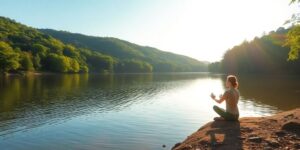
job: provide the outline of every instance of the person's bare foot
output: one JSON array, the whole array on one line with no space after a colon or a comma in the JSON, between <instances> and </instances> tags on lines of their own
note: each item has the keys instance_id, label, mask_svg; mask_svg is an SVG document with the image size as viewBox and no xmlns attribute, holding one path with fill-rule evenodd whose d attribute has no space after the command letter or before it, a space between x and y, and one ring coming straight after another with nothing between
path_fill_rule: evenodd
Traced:
<instances>
[{"instance_id":1,"label":"person's bare foot","mask_svg":"<svg viewBox=\"0 0 300 150\"><path fill-rule=\"evenodd\" d=\"M215 117L214 120L217 121L223 121L226 120L222 117Z\"/></svg>"}]
</instances>

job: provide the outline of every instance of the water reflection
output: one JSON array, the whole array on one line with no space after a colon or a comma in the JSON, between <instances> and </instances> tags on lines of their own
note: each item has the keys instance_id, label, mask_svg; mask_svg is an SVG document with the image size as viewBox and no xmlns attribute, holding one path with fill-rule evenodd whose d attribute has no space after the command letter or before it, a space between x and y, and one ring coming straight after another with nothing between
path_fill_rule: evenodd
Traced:
<instances>
[{"instance_id":1,"label":"water reflection","mask_svg":"<svg viewBox=\"0 0 300 150\"><path fill-rule=\"evenodd\" d=\"M69 132L81 135L71 135L67 136L67 132L62 132L62 137L74 138L79 141L77 144L81 145L84 139L91 137L95 139L104 139L110 137L114 141L99 143L103 148L103 145L119 148L135 149L136 143L141 143L145 146L149 146L149 149L156 149L161 147L160 143L156 144L158 140L173 144L192 132L198 128L201 124L210 120L215 115L210 107L214 104L209 98L210 91L220 93L224 91L224 83L227 76L221 75L217 75L193 73L179 73L175 74L121 74L111 75L89 74L31 76L21 77L13 76L0 78L0 146L6 146L15 142L22 137L12 134L27 131L35 131L34 128L48 126L43 131L44 133L55 132L56 124L66 125L61 130L70 130ZM271 77L263 76L240 76L240 90L242 98L239 104L244 115L254 114L261 115L273 113L284 110L300 107L299 99L300 95L300 80L292 76L275 76ZM75 118L80 118L75 122L81 127L71 128L72 124L67 124ZM34 143L32 133L28 133L28 143ZM55 137L48 135L55 143L60 141ZM84 120L90 115L96 115L88 121ZM97 134L96 130L101 130L102 135ZM98 146L96 142L89 145ZM98 120L104 117L108 117L103 120ZM129 138L132 140L123 142ZM87 132L88 128L93 131ZM9 140L4 139L9 136ZM102 132L108 132L106 135ZM75 142L70 140L69 143ZM66 139L63 143L67 143ZM43 149L46 147L39 147Z\"/></svg>"},{"instance_id":2,"label":"water reflection","mask_svg":"<svg viewBox=\"0 0 300 150\"><path fill-rule=\"evenodd\" d=\"M73 75L57 75L35 76L17 77L17 76L1 78L0 87L0 97L1 101L0 106L0 126L2 134L7 134L13 132L38 126L47 123L51 123L87 113L98 111L99 112L112 111L117 111L133 104L138 104L141 96L143 96L143 100L146 100L161 91L168 89L176 88L175 84L163 84L163 82L175 80L186 80L199 77L199 75L171 74L151 75L153 74L129 74L107 75L92 75L84 74L80 75L77 74ZM9 132L4 131L12 129L13 130ZM155 78L155 82L153 85L153 78Z\"/></svg>"},{"instance_id":3,"label":"water reflection","mask_svg":"<svg viewBox=\"0 0 300 150\"><path fill-rule=\"evenodd\" d=\"M294 76L290 75L290 76L285 75L279 76L267 76L262 75L260 76L240 76L240 84L243 86L240 86L240 91L242 95L244 100L254 101L254 104L261 105L269 105L275 107L279 110L288 110L300 107L300 79L298 76Z\"/></svg>"}]
</instances>

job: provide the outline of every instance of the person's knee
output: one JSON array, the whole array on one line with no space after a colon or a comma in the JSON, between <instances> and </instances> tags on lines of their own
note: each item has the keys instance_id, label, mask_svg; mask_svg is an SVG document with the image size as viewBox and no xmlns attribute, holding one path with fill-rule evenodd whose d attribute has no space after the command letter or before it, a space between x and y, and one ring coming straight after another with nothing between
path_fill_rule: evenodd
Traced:
<instances>
[{"instance_id":1,"label":"person's knee","mask_svg":"<svg viewBox=\"0 0 300 150\"><path fill-rule=\"evenodd\" d=\"M215 111L218 110L218 106L214 105L213 108Z\"/></svg>"}]
</instances>

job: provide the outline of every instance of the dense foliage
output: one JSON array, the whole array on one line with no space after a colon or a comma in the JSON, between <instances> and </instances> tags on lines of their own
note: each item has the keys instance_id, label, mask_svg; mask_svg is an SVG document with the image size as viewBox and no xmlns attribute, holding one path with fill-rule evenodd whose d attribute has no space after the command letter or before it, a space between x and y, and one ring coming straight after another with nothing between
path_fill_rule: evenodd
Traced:
<instances>
[{"instance_id":1,"label":"dense foliage","mask_svg":"<svg viewBox=\"0 0 300 150\"><path fill-rule=\"evenodd\" d=\"M155 72L174 72L178 71L182 72L191 71L206 71L208 66L204 63L194 59L184 56L162 51L155 48L145 46L141 46L122 40L114 38L88 36L80 34L72 33L63 31L59 31L48 29L41 29L42 32L50 35L66 43L74 45L78 47L90 49L94 51L100 52L104 54L112 56L117 62L116 66L117 72L134 72L133 68L140 68L138 72L149 72L153 70ZM118 67L121 66L126 67L122 69ZM143 67L136 67L138 66L145 66ZM130 63L127 61L132 60Z\"/></svg>"},{"instance_id":2,"label":"dense foliage","mask_svg":"<svg viewBox=\"0 0 300 150\"><path fill-rule=\"evenodd\" d=\"M162 51L152 48L139 46L128 42L113 38L104 38L88 36L53 30L39 30L26 26L4 17L0 17L0 72L36 71L45 71L67 73L89 72L108 73L117 72L128 73L140 73L156 71L162 71L166 72L173 71L205 71L207 66L200 62L191 58Z\"/></svg>"},{"instance_id":3,"label":"dense foliage","mask_svg":"<svg viewBox=\"0 0 300 150\"><path fill-rule=\"evenodd\" d=\"M28 71L46 71L68 73L68 72L72 73L94 71L100 72L111 71L114 62L112 57L104 55L98 52L93 52L87 49L77 48L71 45L65 44L58 40L33 28L25 26L7 18L0 17L0 64L1 72Z\"/></svg>"},{"instance_id":4,"label":"dense foliage","mask_svg":"<svg viewBox=\"0 0 300 150\"><path fill-rule=\"evenodd\" d=\"M209 65L209 70L213 72L238 73L300 73L300 60L288 61L288 54L290 50L290 47L284 46L286 42L287 36L290 31L284 28L280 28L275 32L274 30L267 35L265 35L260 38L256 37L250 42L246 41L241 44L230 49L224 54L223 60L220 62L213 63Z\"/></svg>"},{"instance_id":5,"label":"dense foliage","mask_svg":"<svg viewBox=\"0 0 300 150\"><path fill-rule=\"evenodd\" d=\"M300 44L300 25L295 25L297 26L292 27L290 31L288 32L287 36L287 40L286 45L290 46L289 56L289 60L297 60L299 58Z\"/></svg>"},{"instance_id":6,"label":"dense foliage","mask_svg":"<svg viewBox=\"0 0 300 150\"><path fill-rule=\"evenodd\" d=\"M290 24L292 26L290 30L287 35L286 45L289 46L290 46L289 56L289 60L297 60L299 58L300 48L300 27L299 22L300 24L300 18L299 13L294 13L289 20L287 20L285 24ZM291 0L291 3L289 4L298 3L300 2L300 0Z\"/></svg>"}]
</instances>

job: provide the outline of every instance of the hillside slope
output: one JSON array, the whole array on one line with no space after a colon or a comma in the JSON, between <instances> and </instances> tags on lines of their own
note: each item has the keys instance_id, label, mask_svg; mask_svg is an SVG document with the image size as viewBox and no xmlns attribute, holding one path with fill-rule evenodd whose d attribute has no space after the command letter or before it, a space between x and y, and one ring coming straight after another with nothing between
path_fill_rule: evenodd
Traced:
<instances>
[{"instance_id":1,"label":"hillside slope","mask_svg":"<svg viewBox=\"0 0 300 150\"><path fill-rule=\"evenodd\" d=\"M212 72L222 72L232 74L259 74L275 74L273 73L282 74L291 74L300 73L299 66L300 68L300 59L292 61L288 61L288 54L290 50L290 47L286 45L287 34L291 29L278 28L276 31L272 31L269 33L261 37L257 37L250 41L246 41L230 49L225 53L223 58L220 62L214 63L209 66L209 70Z\"/></svg>"},{"instance_id":2,"label":"hillside slope","mask_svg":"<svg viewBox=\"0 0 300 150\"><path fill-rule=\"evenodd\" d=\"M0 15L0 72L38 71L69 73L87 72L110 73L118 72L125 73L135 73L162 72L202 71L206 71L207 66L203 63L194 59L184 56L162 51L148 47L144 47L114 38L108 38L92 37L79 34L73 34L66 32L51 30L39 30L22 24L8 18L2 17Z\"/></svg>"},{"instance_id":3,"label":"hillside slope","mask_svg":"<svg viewBox=\"0 0 300 150\"><path fill-rule=\"evenodd\" d=\"M149 63L152 65L155 72L170 71L206 71L206 63L197 60L189 57L168 52L162 51L158 49L150 47L137 45L126 41L115 38L99 37L83 35L84 34L72 33L63 31L59 31L48 29L41 29L39 30L54 37L68 44L72 44L78 47L85 48L100 52L104 54L109 55L119 60L123 60L132 59L144 61Z\"/></svg>"},{"instance_id":4,"label":"hillside slope","mask_svg":"<svg viewBox=\"0 0 300 150\"><path fill-rule=\"evenodd\" d=\"M81 72L112 72L113 70L114 61L112 57L96 52L86 49L81 49L69 44L65 44L58 40L31 27L26 26L8 18L0 17L0 71L3 72L32 71L41 71L60 72L65 73L70 72L74 73Z\"/></svg>"}]
</instances>

